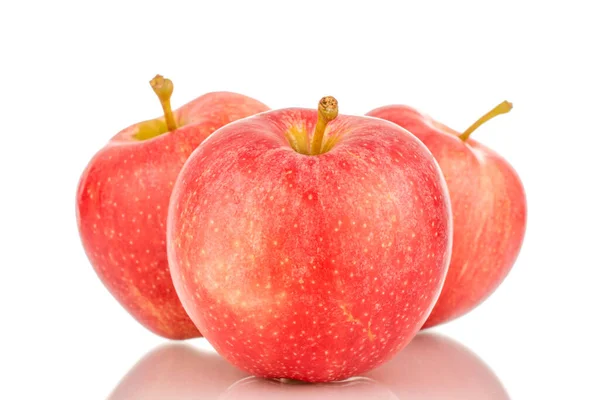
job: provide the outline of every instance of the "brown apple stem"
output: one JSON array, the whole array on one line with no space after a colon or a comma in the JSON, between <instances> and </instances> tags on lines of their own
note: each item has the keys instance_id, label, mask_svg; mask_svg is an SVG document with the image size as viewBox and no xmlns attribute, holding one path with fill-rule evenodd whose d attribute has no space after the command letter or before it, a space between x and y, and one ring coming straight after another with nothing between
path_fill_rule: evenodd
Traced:
<instances>
[{"instance_id":1,"label":"brown apple stem","mask_svg":"<svg viewBox=\"0 0 600 400\"><path fill-rule=\"evenodd\" d=\"M460 140L467 141L471 134L480 126L489 120L499 115L507 113L512 109L512 102L504 101L499 104L490 111L481 117L476 121L459 136Z\"/></svg>"},{"instance_id":2,"label":"brown apple stem","mask_svg":"<svg viewBox=\"0 0 600 400\"><path fill-rule=\"evenodd\" d=\"M318 105L317 122L312 137L310 149L310 154L313 155L321 154L321 149L324 135L327 124L338 116L338 102L333 96L326 96L321 99Z\"/></svg>"},{"instance_id":3,"label":"brown apple stem","mask_svg":"<svg viewBox=\"0 0 600 400\"><path fill-rule=\"evenodd\" d=\"M158 97L161 103L163 110L168 131L172 131L177 129L177 125L175 121L171 107L170 100L171 96L173 92L173 82L169 79L165 79L162 75L157 75L149 82L152 88Z\"/></svg>"}]
</instances>

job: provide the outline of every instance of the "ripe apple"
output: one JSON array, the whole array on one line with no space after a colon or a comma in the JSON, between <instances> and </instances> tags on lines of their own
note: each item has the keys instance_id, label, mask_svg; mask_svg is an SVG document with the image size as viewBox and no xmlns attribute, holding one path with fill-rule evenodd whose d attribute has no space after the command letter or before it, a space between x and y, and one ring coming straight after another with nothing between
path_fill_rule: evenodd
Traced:
<instances>
[{"instance_id":1,"label":"ripe apple","mask_svg":"<svg viewBox=\"0 0 600 400\"><path fill-rule=\"evenodd\" d=\"M175 287L188 314L218 352L234 364L257 376L318 382L339 380L361 373L382 363L408 343L424 322L438 297L450 258L452 221L448 193L439 167L426 147L407 131L379 118L339 115L336 99L324 96L317 110L294 108L271 111L229 124L204 141L187 161L175 183L169 209L167 229L168 258Z\"/></svg>"},{"instance_id":2,"label":"ripe apple","mask_svg":"<svg viewBox=\"0 0 600 400\"><path fill-rule=\"evenodd\" d=\"M391 105L372 110L367 115L391 121L413 133L429 148L443 171L451 198L453 218L453 244L451 262L441 295L423 328L432 327L460 317L479 305L493 293L508 274L516 260L524 239L526 220L526 201L524 188L516 172L507 161L494 151L470 138L471 133L482 124L497 115L508 112L512 107L511 103L503 102L478 120L461 134L410 107L402 105Z\"/></svg>"},{"instance_id":3,"label":"ripe apple","mask_svg":"<svg viewBox=\"0 0 600 400\"><path fill-rule=\"evenodd\" d=\"M216 129L232 121L267 110L264 104L240 94L221 92L209 93L199 97L175 111L171 111L170 98L173 88L172 82L158 75L150 83L161 101L165 116L135 124L119 132L91 159L80 179L77 192L77 223L84 249L96 273L110 292L141 324L158 335L173 339L183 339L201 336L183 309L172 284L167 261L165 238L168 203L173 184L186 159L197 146Z\"/></svg>"},{"instance_id":4,"label":"ripe apple","mask_svg":"<svg viewBox=\"0 0 600 400\"><path fill-rule=\"evenodd\" d=\"M510 398L503 385L496 375L478 356L461 344L445 336L428 332L421 332L392 360L367 374L366 376L389 388L399 399L415 399L478 400L482 399L491 400L506 400Z\"/></svg>"}]
</instances>

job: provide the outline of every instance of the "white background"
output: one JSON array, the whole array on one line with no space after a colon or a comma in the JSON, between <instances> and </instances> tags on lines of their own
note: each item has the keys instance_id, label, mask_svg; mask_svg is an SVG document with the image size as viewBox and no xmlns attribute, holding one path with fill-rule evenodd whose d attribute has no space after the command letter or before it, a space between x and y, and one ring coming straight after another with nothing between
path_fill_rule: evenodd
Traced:
<instances>
[{"instance_id":1,"label":"white background","mask_svg":"<svg viewBox=\"0 0 600 400\"><path fill-rule=\"evenodd\" d=\"M598 338L600 210L598 153L600 99L599 25L592 1L484 1L462 2L299 1L129 2L121 1L83 2L56 0L2 2L0 8L0 272L0 398L105 399L141 356L166 341L145 330L124 311L97 279L79 242L75 218L76 182L91 156L117 131L135 122L160 115L161 109L147 82L158 72L175 81L173 104L175 108L210 90L229 90L255 97L273 108L293 106L314 107L321 96L332 93L340 102L341 112L361 114L381 105L399 102L415 106L459 131L503 99L513 101L514 111L489 123L475 132L476 139L501 153L518 170L527 191L529 215L525 244L512 273L492 297L472 313L436 330L470 348L492 369L513 399L567 398L572 399L598 399ZM202 339L189 342L191 346L209 348ZM174 393L151 396L145 398L178 398ZM195 398L210 398L208 389Z\"/></svg>"}]
</instances>

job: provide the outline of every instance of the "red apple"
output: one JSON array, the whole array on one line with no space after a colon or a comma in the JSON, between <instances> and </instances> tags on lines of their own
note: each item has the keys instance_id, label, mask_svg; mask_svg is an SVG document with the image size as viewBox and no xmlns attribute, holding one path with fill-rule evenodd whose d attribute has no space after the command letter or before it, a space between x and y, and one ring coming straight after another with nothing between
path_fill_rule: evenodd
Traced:
<instances>
[{"instance_id":1,"label":"red apple","mask_svg":"<svg viewBox=\"0 0 600 400\"><path fill-rule=\"evenodd\" d=\"M501 382L491 369L475 354L459 343L442 335L422 332L415 337L404 350L389 362L365 375L388 388L400 399L410 399L481 400L506 400L510 398Z\"/></svg>"},{"instance_id":2,"label":"red apple","mask_svg":"<svg viewBox=\"0 0 600 400\"><path fill-rule=\"evenodd\" d=\"M413 133L429 148L443 171L451 197L454 230L451 262L442 292L424 327L432 327L462 316L480 304L495 291L508 274L516 260L524 239L526 220L526 200L523 186L516 172L506 160L492 150L470 138L470 134L481 124L495 116L509 111L513 105L504 101L461 134L408 106L392 105L372 110L367 115L391 121Z\"/></svg>"},{"instance_id":3,"label":"red apple","mask_svg":"<svg viewBox=\"0 0 600 400\"><path fill-rule=\"evenodd\" d=\"M172 82L157 76L151 83L162 103L166 116L135 124L116 134L91 160L82 174L77 191L77 222L84 249L96 273L113 296L144 326L158 335L173 339L183 339L201 336L185 312L173 287L167 261L165 238L168 203L173 184L186 159L199 144L216 129L232 121L267 110L266 106L255 100L239 94L224 92L207 93L172 113L169 100L173 89Z\"/></svg>"},{"instance_id":4,"label":"red apple","mask_svg":"<svg viewBox=\"0 0 600 400\"><path fill-rule=\"evenodd\" d=\"M257 376L292 379L315 382L340 380L364 372L384 362L409 342L423 324L439 294L450 258L452 221L448 193L439 167L426 147L407 131L381 119L337 114L337 101L331 97L324 97L316 110L293 108L266 112L225 126L204 141L186 163L176 181L170 204L167 230L168 256L175 287L188 314L218 352L231 362Z\"/></svg>"}]
</instances>

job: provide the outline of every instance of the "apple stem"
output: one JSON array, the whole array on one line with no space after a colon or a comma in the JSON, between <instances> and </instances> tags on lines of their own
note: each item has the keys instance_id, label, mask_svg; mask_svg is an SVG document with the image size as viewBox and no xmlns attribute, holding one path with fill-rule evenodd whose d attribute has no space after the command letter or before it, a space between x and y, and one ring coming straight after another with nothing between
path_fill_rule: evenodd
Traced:
<instances>
[{"instance_id":1,"label":"apple stem","mask_svg":"<svg viewBox=\"0 0 600 400\"><path fill-rule=\"evenodd\" d=\"M327 124L338 116L338 102L333 96L326 96L319 101L318 108L317 122L312 137L310 149L310 154L313 155L321 154L321 149L324 135Z\"/></svg>"},{"instance_id":2,"label":"apple stem","mask_svg":"<svg viewBox=\"0 0 600 400\"><path fill-rule=\"evenodd\" d=\"M171 107L170 100L171 96L173 92L173 84L170 79L166 79L160 75L156 75L150 82L150 84L155 93L158 97L160 101L162 106L167 127L169 132L177 129L177 125L175 121Z\"/></svg>"},{"instance_id":3,"label":"apple stem","mask_svg":"<svg viewBox=\"0 0 600 400\"><path fill-rule=\"evenodd\" d=\"M466 142L472 133L480 126L484 123L493 118L499 115L507 113L512 109L512 103L507 101L503 101L487 113L481 117L476 121L462 133L459 137L461 140Z\"/></svg>"}]
</instances>

